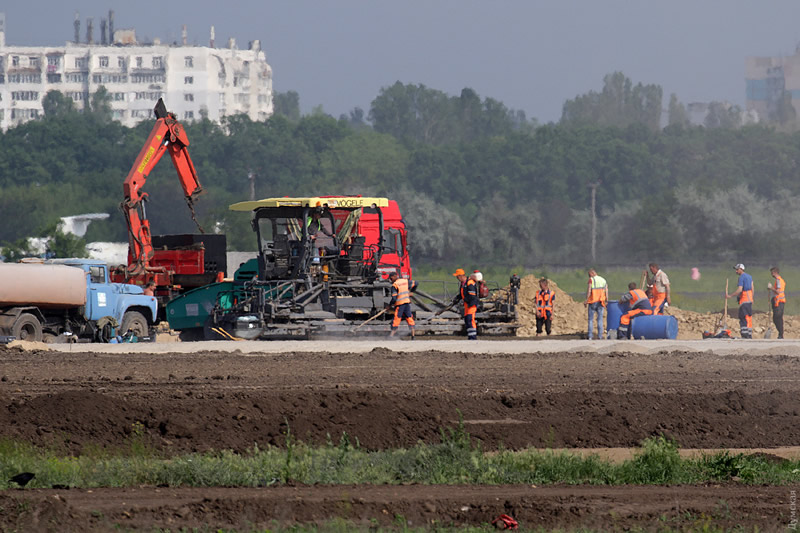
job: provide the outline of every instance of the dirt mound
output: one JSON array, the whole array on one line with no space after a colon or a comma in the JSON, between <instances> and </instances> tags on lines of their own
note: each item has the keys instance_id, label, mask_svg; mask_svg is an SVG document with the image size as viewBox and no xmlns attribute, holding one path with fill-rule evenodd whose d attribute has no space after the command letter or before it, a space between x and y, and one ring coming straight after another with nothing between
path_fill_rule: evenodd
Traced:
<instances>
[{"instance_id":1,"label":"dirt mound","mask_svg":"<svg viewBox=\"0 0 800 533\"><path fill-rule=\"evenodd\" d=\"M559 288L556 282L549 280L549 288L555 293L553 322L552 327L552 334L563 335L584 334L587 328L587 312L585 307L581 302L577 302L568 294ZM519 320L522 326L518 331L518 336L533 336L536 332L536 295L539 290L539 278L530 274L522 279L519 294Z\"/></svg>"}]
</instances>

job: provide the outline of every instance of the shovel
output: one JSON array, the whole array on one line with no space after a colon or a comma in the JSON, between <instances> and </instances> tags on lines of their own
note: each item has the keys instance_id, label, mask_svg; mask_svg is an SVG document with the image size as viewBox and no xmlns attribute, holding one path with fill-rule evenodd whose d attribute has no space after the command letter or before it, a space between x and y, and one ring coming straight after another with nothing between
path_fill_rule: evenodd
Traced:
<instances>
[{"instance_id":1,"label":"shovel","mask_svg":"<svg viewBox=\"0 0 800 533\"><path fill-rule=\"evenodd\" d=\"M764 335L764 339L770 339L772 336L773 325L772 320L772 306L770 301L770 305L768 313L768 325L767 330L766 330Z\"/></svg>"},{"instance_id":2,"label":"shovel","mask_svg":"<svg viewBox=\"0 0 800 533\"><path fill-rule=\"evenodd\" d=\"M722 331L727 330L727 308L728 298L727 298L729 287L729 281L730 280L726 279L726 287L725 291L726 297L724 301L724 308L722 318L722 326L721 330L716 333L719 333Z\"/></svg>"}]
</instances>

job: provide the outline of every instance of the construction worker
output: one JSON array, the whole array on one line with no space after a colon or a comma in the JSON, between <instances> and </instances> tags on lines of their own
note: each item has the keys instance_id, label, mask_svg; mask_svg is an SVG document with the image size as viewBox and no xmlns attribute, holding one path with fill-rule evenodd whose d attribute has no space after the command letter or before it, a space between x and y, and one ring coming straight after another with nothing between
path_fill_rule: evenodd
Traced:
<instances>
[{"instance_id":1,"label":"construction worker","mask_svg":"<svg viewBox=\"0 0 800 533\"><path fill-rule=\"evenodd\" d=\"M334 245L333 232L328 228L327 223L322 220L323 207L315 207L306 219L307 232L313 249L313 261L315 264L320 263L320 256L335 254L339 251Z\"/></svg>"},{"instance_id":2,"label":"construction worker","mask_svg":"<svg viewBox=\"0 0 800 533\"><path fill-rule=\"evenodd\" d=\"M651 262L648 266L652 277L648 277L648 285L652 290L651 304L653 308L653 314L663 314L663 309L671 305L670 282L666 274L660 269L658 264Z\"/></svg>"},{"instance_id":3,"label":"construction worker","mask_svg":"<svg viewBox=\"0 0 800 533\"><path fill-rule=\"evenodd\" d=\"M786 287L784 279L780 275L779 267L775 266L770 269L770 273L775 280L775 283L769 283L767 286L771 294L771 305L774 323L778 332L778 339L784 339L784 329L783 316L786 299L785 294Z\"/></svg>"},{"instance_id":4,"label":"construction worker","mask_svg":"<svg viewBox=\"0 0 800 533\"><path fill-rule=\"evenodd\" d=\"M415 336L415 323L411 307L411 293L416 291L417 287L417 282L409 279L399 278L396 272L389 273L389 280L391 284L391 299L389 303L389 307L394 307L395 311L394 318L391 327L390 337L394 337L399 327L401 321L405 319L410 329L412 341Z\"/></svg>"},{"instance_id":5,"label":"construction worker","mask_svg":"<svg viewBox=\"0 0 800 533\"><path fill-rule=\"evenodd\" d=\"M453 299L453 304L463 300L464 304L464 319L468 340L477 340L477 324L476 319L477 307L479 302L478 289L478 285L473 276L468 279L464 270L459 268L452 274L459 280L460 284L459 291Z\"/></svg>"},{"instance_id":6,"label":"construction worker","mask_svg":"<svg viewBox=\"0 0 800 533\"><path fill-rule=\"evenodd\" d=\"M545 278L541 278L539 282L540 289L536 296L536 335L537 337L542 333L543 325L548 337L551 333L553 310L553 305L555 297L555 293L549 290L549 281Z\"/></svg>"},{"instance_id":7,"label":"construction worker","mask_svg":"<svg viewBox=\"0 0 800 533\"><path fill-rule=\"evenodd\" d=\"M588 270L589 277L586 298L583 303L588 309L588 339L593 339L594 319L596 313L598 317L597 327L599 339L605 338L604 315L606 304L608 300L608 289L606 280L597 274L594 268Z\"/></svg>"},{"instance_id":8,"label":"construction worker","mask_svg":"<svg viewBox=\"0 0 800 533\"><path fill-rule=\"evenodd\" d=\"M617 302L621 305L628 303L629 309L620 319L620 325L616 335L618 339L626 338L630 339L631 335L631 323L634 318L638 316L653 314L653 308L649 299L644 291L637 288L635 281L628 284L628 292L623 295Z\"/></svg>"},{"instance_id":9,"label":"construction worker","mask_svg":"<svg viewBox=\"0 0 800 533\"><path fill-rule=\"evenodd\" d=\"M154 296L156 284L152 279L151 281L147 282L147 283L143 289L143 294L147 296Z\"/></svg>"},{"instance_id":10,"label":"construction worker","mask_svg":"<svg viewBox=\"0 0 800 533\"><path fill-rule=\"evenodd\" d=\"M745 266L740 263L733 267L739 276L737 290L731 294L726 294L726 298L738 297L739 309L738 315L739 319L741 337L747 339L752 339L752 306L754 299L753 281L751 276L745 272Z\"/></svg>"}]
</instances>

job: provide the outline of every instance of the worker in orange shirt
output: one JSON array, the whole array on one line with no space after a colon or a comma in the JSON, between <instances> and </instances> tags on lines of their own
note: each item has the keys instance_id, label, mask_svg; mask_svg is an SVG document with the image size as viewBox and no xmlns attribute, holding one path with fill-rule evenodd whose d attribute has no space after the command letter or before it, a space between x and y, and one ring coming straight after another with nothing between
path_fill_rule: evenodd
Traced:
<instances>
[{"instance_id":1,"label":"worker in orange shirt","mask_svg":"<svg viewBox=\"0 0 800 533\"><path fill-rule=\"evenodd\" d=\"M631 282L628 286L629 291L622 296L618 302L621 305L628 303L629 309L620 319L620 325L616 335L618 339L626 338L630 339L631 333L631 323L634 318L641 315L653 315L653 310L652 305L645 292L637 287L636 282Z\"/></svg>"},{"instance_id":2,"label":"worker in orange shirt","mask_svg":"<svg viewBox=\"0 0 800 533\"><path fill-rule=\"evenodd\" d=\"M472 276L467 278L465 271L459 267L453 274L460 282L459 291L453 299L453 305L459 301L463 301L464 305L464 319L468 340L477 340L477 323L476 321L477 307L479 303L478 285Z\"/></svg>"},{"instance_id":3,"label":"worker in orange shirt","mask_svg":"<svg viewBox=\"0 0 800 533\"><path fill-rule=\"evenodd\" d=\"M536 296L536 334L537 338L542 333L543 325L548 337L551 333L553 310L553 305L555 297L555 293L549 289L549 281L545 278L541 278L539 282L540 289Z\"/></svg>"},{"instance_id":4,"label":"worker in orange shirt","mask_svg":"<svg viewBox=\"0 0 800 533\"><path fill-rule=\"evenodd\" d=\"M663 314L663 309L671 305L670 282L668 277L664 271L660 269L658 264L651 262L648 266L652 276L648 280L648 285L652 291L652 295L651 304L653 308L653 314Z\"/></svg>"},{"instance_id":5,"label":"worker in orange shirt","mask_svg":"<svg viewBox=\"0 0 800 533\"><path fill-rule=\"evenodd\" d=\"M392 285L391 290L391 299L388 305L395 308L394 318L392 323L390 337L394 337L402 320L405 319L409 327L412 340L415 338L415 323L411 306L411 293L415 291L417 287L416 281L403 278L399 278L396 272L389 273L389 280Z\"/></svg>"}]
</instances>

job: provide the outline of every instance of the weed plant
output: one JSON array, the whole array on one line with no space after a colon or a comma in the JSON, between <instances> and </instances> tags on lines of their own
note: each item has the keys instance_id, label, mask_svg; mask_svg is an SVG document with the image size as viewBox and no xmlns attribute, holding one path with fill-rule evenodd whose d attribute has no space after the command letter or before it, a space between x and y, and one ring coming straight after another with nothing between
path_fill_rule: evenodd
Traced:
<instances>
[{"instance_id":1,"label":"weed plant","mask_svg":"<svg viewBox=\"0 0 800 533\"><path fill-rule=\"evenodd\" d=\"M296 482L308 484L391 484L408 483L431 484L597 484L601 485L702 483L712 481L734 481L750 484L787 484L800 482L800 461L769 461L762 455L732 454L726 451L693 459L681 459L676 442L663 437L646 439L631 460L616 464L593 455L583 457L563 451L537 450L485 452L473 443L462 423L453 428L443 429L439 444L421 443L409 449L365 451L345 433L337 443L330 440L326 446L313 447L296 440L288 432L285 448L269 447L262 449L257 446L241 454L227 450L165 458L134 439L130 446L115 453L87 454L79 457L63 456L28 445L6 440L0 442L0 480L7 480L18 472L29 471L37 474L28 487L70 486L75 487L122 487L138 485L260 487ZM0 481L0 488L10 487L6 481Z\"/></svg>"}]
</instances>

